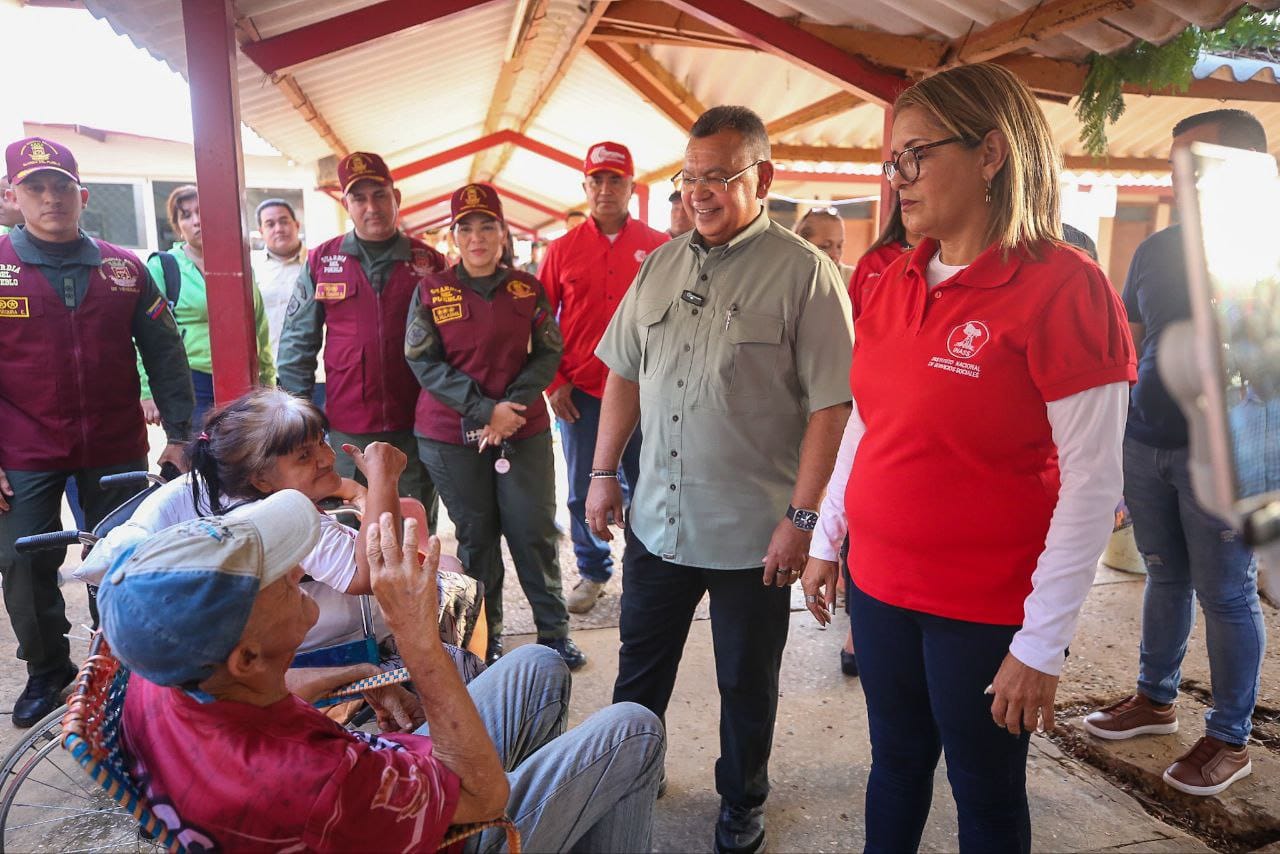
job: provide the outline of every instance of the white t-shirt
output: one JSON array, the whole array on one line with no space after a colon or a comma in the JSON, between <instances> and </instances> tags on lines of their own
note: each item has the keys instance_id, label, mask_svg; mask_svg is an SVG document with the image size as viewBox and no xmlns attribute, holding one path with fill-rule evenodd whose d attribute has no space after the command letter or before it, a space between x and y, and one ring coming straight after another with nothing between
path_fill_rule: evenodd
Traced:
<instances>
[{"instance_id":1,"label":"white t-shirt","mask_svg":"<svg viewBox=\"0 0 1280 854\"><path fill-rule=\"evenodd\" d=\"M317 602L321 615L300 646L301 651L357 639L363 634L359 597L345 593L356 573L355 551L358 532L316 509L321 518L319 540L316 546L299 564L314 581L305 584L307 591ZM128 521L118 526L95 545L74 575L89 584L100 584L108 569L121 557L125 556L145 538L175 524L211 514L204 496L198 509L193 501L190 475L186 474L168 483L146 498ZM380 641L390 634L375 601L371 602L376 635ZM226 514L232 516L241 508L253 503L249 500Z\"/></svg>"}]
</instances>

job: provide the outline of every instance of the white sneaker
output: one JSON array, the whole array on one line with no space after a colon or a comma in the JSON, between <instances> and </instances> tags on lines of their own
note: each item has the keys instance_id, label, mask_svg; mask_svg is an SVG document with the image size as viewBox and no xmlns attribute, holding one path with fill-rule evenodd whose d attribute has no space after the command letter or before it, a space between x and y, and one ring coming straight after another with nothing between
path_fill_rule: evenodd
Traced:
<instances>
[{"instance_id":1,"label":"white sneaker","mask_svg":"<svg viewBox=\"0 0 1280 854\"><path fill-rule=\"evenodd\" d=\"M604 595L605 583L593 581L582 577L574 586L567 597L567 608L569 612L578 614L587 613L593 608L599 598Z\"/></svg>"}]
</instances>

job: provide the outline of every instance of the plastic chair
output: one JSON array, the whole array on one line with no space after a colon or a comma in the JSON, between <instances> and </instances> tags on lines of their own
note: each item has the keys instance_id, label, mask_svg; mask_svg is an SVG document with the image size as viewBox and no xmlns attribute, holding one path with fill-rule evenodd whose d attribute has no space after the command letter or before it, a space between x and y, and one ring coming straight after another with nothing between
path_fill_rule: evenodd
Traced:
<instances>
[{"instance_id":1,"label":"plastic chair","mask_svg":"<svg viewBox=\"0 0 1280 854\"><path fill-rule=\"evenodd\" d=\"M120 725L129 672L112 654L101 632L95 634L88 657L80 672L63 721L62 746L106 795L136 821L140 841L174 853L186 851L181 841L154 813L128 771L128 759L120 744ZM500 827L505 830L509 850L514 854L520 853L519 832L507 817L493 821L457 826L450 830L441 845L441 850L488 829ZM348 696L369 688L408 680L407 669L384 673L340 688L331 696Z\"/></svg>"}]
</instances>

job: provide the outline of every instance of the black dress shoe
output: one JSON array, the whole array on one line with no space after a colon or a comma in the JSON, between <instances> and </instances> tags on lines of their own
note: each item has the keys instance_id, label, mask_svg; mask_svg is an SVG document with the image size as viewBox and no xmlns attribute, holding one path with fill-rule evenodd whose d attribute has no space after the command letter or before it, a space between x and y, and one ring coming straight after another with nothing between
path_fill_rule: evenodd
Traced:
<instances>
[{"instance_id":1,"label":"black dress shoe","mask_svg":"<svg viewBox=\"0 0 1280 854\"><path fill-rule=\"evenodd\" d=\"M763 847L765 832L763 806L749 807L731 805L722 801L719 817L715 830L714 851L718 854L752 854Z\"/></svg>"},{"instance_id":2,"label":"black dress shoe","mask_svg":"<svg viewBox=\"0 0 1280 854\"><path fill-rule=\"evenodd\" d=\"M553 649L559 654L571 671L581 668L587 661L587 657L577 646L572 639L566 636L562 638L539 638L538 643Z\"/></svg>"},{"instance_id":3,"label":"black dress shoe","mask_svg":"<svg viewBox=\"0 0 1280 854\"><path fill-rule=\"evenodd\" d=\"M78 672L75 666L68 662L57 671L29 677L23 692L15 703L12 716L13 724L20 728L28 728L62 705L62 690L74 680Z\"/></svg>"},{"instance_id":4,"label":"black dress shoe","mask_svg":"<svg viewBox=\"0 0 1280 854\"><path fill-rule=\"evenodd\" d=\"M842 673L848 676L855 677L859 675L856 653L852 652L847 652L842 649L840 652L840 664Z\"/></svg>"},{"instance_id":5,"label":"black dress shoe","mask_svg":"<svg viewBox=\"0 0 1280 854\"><path fill-rule=\"evenodd\" d=\"M488 639L485 660L486 665L491 666L497 662L502 656L504 651L502 637L500 636L492 636Z\"/></svg>"}]
</instances>

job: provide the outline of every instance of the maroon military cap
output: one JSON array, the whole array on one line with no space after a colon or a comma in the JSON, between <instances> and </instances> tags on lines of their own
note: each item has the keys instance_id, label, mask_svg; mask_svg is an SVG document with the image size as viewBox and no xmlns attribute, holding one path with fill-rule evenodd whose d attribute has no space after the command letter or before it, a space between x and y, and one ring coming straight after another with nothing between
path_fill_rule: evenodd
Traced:
<instances>
[{"instance_id":1,"label":"maroon military cap","mask_svg":"<svg viewBox=\"0 0 1280 854\"><path fill-rule=\"evenodd\" d=\"M391 173L385 161L377 154L365 152L353 152L342 159L338 165L338 178L343 194L347 193L353 184L361 180L370 180L388 186L393 184Z\"/></svg>"},{"instance_id":2,"label":"maroon military cap","mask_svg":"<svg viewBox=\"0 0 1280 854\"><path fill-rule=\"evenodd\" d=\"M483 213L500 221L504 219L500 197L492 185L485 183L473 183L465 185L454 192L451 201L452 224L456 224L462 218L472 213Z\"/></svg>"},{"instance_id":3,"label":"maroon military cap","mask_svg":"<svg viewBox=\"0 0 1280 854\"><path fill-rule=\"evenodd\" d=\"M70 150L63 146L39 137L29 137L14 142L7 146L5 154L6 170L6 178L11 185L15 186L23 182L27 177L41 170L52 170L67 176L78 184L80 180L76 161Z\"/></svg>"}]
</instances>

